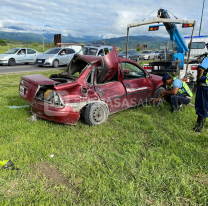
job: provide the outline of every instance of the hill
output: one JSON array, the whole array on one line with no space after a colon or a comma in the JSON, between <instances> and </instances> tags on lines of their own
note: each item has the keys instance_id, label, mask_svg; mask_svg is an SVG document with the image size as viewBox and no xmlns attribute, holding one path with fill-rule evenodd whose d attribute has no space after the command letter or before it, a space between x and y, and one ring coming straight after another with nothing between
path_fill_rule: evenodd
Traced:
<instances>
[{"instance_id":1,"label":"hill","mask_svg":"<svg viewBox=\"0 0 208 206\"><path fill-rule=\"evenodd\" d=\"M148 49L160 49L160 46L163 46L169 40L168 38L164 38L155 36L153 37L154 36L140 35L142 36L138 35L140 36L129 36L129 48L136 48L138 43L141 44L146 44L148 45ZM106 39L103 39L103 40L106 44L115 45L116 47L125 48L126 48L126 36L122 37Z\"/></svg>"},{"instance_id":2,"label":"hill","mask_svg":"<svg viewBox=\"0 0 208 206\"><path fill-rule=\"evenodd\" d=\"M93 36L73 37L71 35L65 36L62 35L62 42L86 43L87 42L98 42L101 40L105 42L106 44L115 45L116 47L125 48L126 46L126 36L120 37L111 38L107 39L103 39L100 37ZM8 32L0 31L0 39L4 39L5 40L9 43L18 42L30 43L37 42L42 43L43 39L43 38L42 34L27 33L21 32ZM141 44L146 44L148 45L148 49L158 49L165 44L168 40L168 38L157 37L157 36L137 35L139 36L130 36L129 39L129 48L136 48L138 43ZM48 33L44 34L44 42L47 43L51 43L53 42L54 34L51 34Z\"/></svg>"}]
</instances>

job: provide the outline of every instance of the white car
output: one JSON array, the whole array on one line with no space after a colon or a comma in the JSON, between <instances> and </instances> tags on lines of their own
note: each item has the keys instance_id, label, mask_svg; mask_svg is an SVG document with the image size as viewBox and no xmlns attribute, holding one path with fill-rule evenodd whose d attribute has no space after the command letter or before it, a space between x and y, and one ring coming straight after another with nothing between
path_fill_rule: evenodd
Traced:
<instances>
[{"instance_id":1,"label":"white car","mask_svg":"<svg viewBox=\"0 0 208 206\"><path fill-rule=\"evenodd\" d=\"M155 57L155 53L154 52L149 50L144 50L146 51L142 51L139 56L139 60L140 59L148 60L153 59L154 61Z\"/></svg>"},{"instance_id":2,"label":"white car","mask_svg":"<svg viewBox=\"0 0 208 206\"><path fill-rule=\"evenodd\" d=\"M13 66L17 63L26 63L24 64L34 63L36 60L37 55L42 54L33 49L27 48L12 48L5 53L0 55L0 64L2 65L6 65Z\"/></svg>"},{"instance_id":3,"label":"white car","mask_svg":"<svg viewBox=\"0 0 208 206\"><path fill-rule=\"evenodd\" d=\"M56 68L61 65L67 65L69 61L70 62L74 55L76 53L74 49L70 48L59 47L57 48L52 48L43 53L44 54L38 55L38 56L36 60L36 64L40 67L47 66L54 66L52 67Z\"/></svg>"}]
</instances>

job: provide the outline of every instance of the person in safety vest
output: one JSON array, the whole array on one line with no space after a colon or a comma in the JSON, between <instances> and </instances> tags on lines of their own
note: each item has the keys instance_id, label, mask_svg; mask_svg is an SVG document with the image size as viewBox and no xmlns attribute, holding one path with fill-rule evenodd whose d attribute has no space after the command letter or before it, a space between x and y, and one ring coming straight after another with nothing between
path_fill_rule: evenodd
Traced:
<instances>
[{"instance_id":1,"label":"person in safety vest","mask_svg":"<svg viewBox=\"0 0 208 206\"><path fill-rule=\"evenodd\" d=\"M203 126L206 119L207 116L208 118L208 54L202 61L202 62L197 68L197 84L198 86L196 94L195 103L195 107L196 113L198 116L196 126L192 129L196 132L202 132Z\"/></svg>"},{"instance_id":2,"label":"person in safety vest","mask_svg":"<svg viewBox=\"0 0 208 206\"><path fill-rule=\"evenodd\" d=\"M183 81L174 77L175 78L173 78L167 74L165 74L162 79L162 80L166 86L167 86L165 91L163 91L160 93L160 97L158 98L154 101L152 102L154 103L158 102L160 99L164 97L165 100L169 103L170 103L172 112L175 112L181 110L179 109L185 107L181 104L185 104L185 105L189 104L193 95L187 84Z\"/></svg>"}]
</instances>

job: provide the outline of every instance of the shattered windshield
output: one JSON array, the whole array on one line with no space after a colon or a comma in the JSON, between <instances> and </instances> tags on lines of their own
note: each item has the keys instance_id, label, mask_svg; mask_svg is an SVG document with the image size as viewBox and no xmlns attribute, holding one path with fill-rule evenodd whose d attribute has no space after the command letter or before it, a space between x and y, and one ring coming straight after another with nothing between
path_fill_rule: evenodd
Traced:
<instances>
[{"instance_id":1,"label":"shattered windshield","mask_svg":"<svg viewBox=\"0 0 208 206\"><path fill-rule=\"evenodd\" d=\"M56 54L62 49L58 48L54 48L50 49L43 53L46 54Z\"/></svg>"},{"instance_id":2,"label":"shattered windshield","mask_svg":"<svg viewBox=\"0 0 208 206\"><path fill-rule=\"evenodd\" d=\"M84 55L96 55L98 50L99 49L87 47L83 47L79 52L79 54Z\"/></svg>"},{"instance_id":3,"label":"shattered windshield","mask_svg":"<svg viewBox=\"0 0 208 206\"><path fill-rule=\"evenodd\" d=\"M16 48L8 50L5 54L14 54L20 49L14 49Z\"/></svg>"}]
</instances>

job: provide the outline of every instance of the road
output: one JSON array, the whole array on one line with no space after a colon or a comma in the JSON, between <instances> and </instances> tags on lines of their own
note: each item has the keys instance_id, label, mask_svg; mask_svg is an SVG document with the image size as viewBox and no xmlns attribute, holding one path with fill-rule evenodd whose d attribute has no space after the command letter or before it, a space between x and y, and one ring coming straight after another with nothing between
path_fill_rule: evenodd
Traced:
<instances>
[{"instance_id":1,"label":"road","mask_svg":"<svg viewBox=\"0 0 208 206\"><path fill-rule=\"evenodd\" d=\"M24 72L39 71L52 70L56 68L50 67L39 67L36 65L31 63L31 64L26 65L24 64L17 64L14 66L6 66L0 65L0 73L13 73ZM64 66L60 66L59 69L65 69L68 67ZM141 62L148 62L151 60L141 60Z\"/></svg>"},{"instance_id":2,"label":"road","mask_svg":"<svg viewBox=\"0 0 208 206\"><path fill-rule=\"evenodd\" d=\"M6 66L0 65L0 73L13 73L24 72L39 71L52 70L56 68L51 67L38 67L37 65L31 64L26 65L24 64L18 64L14 66ZM58 68L62 69L64 69L67 67L65 66L62 66Z\"/></svg>"}]
</instances>

